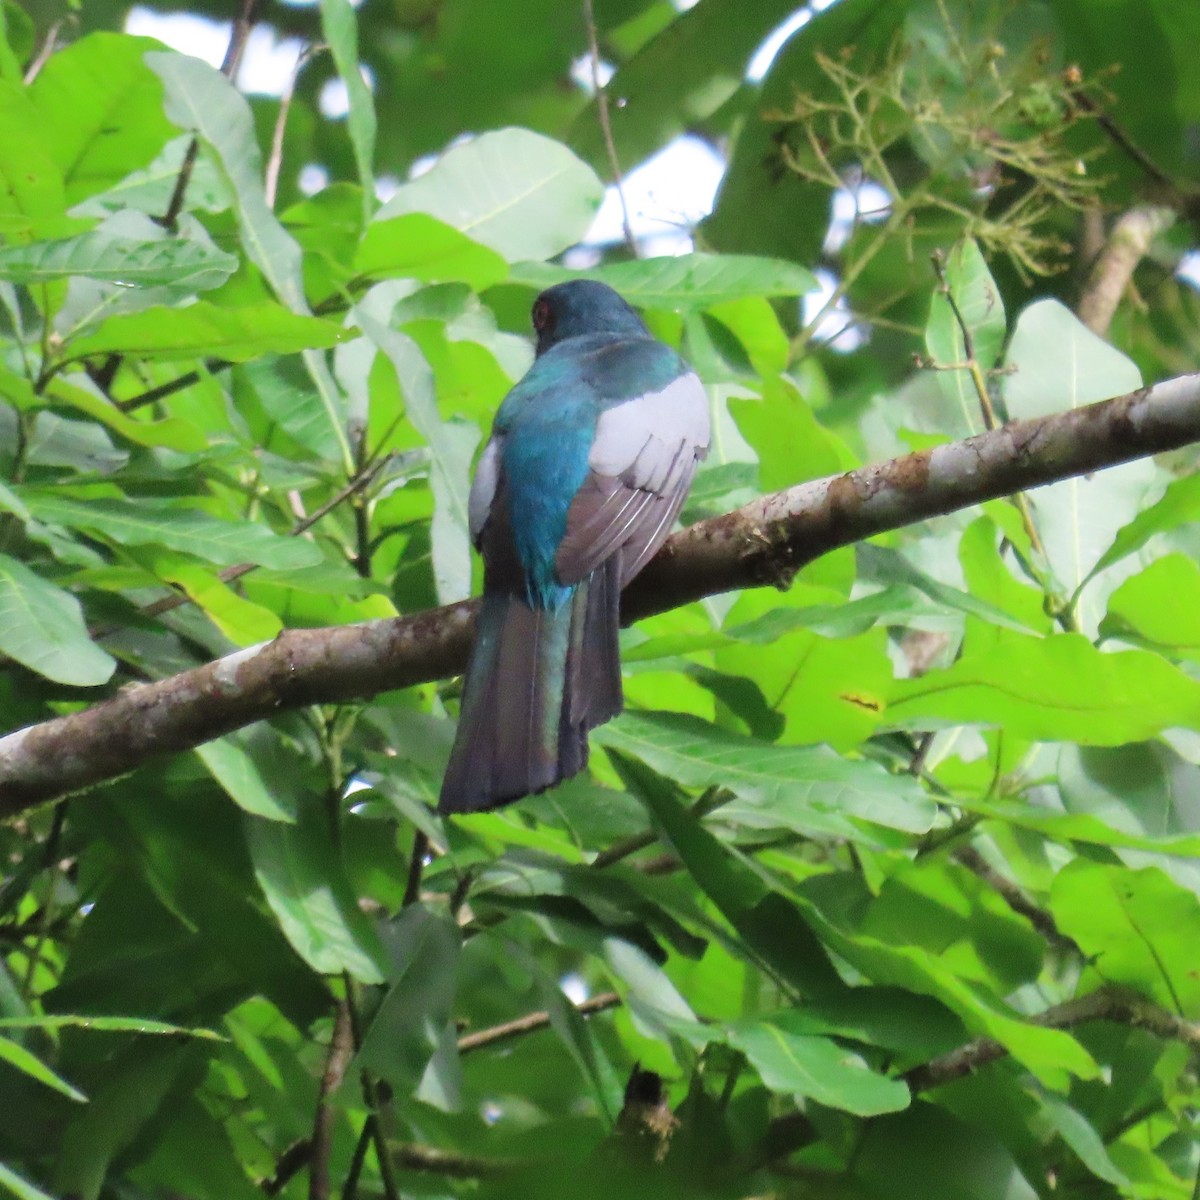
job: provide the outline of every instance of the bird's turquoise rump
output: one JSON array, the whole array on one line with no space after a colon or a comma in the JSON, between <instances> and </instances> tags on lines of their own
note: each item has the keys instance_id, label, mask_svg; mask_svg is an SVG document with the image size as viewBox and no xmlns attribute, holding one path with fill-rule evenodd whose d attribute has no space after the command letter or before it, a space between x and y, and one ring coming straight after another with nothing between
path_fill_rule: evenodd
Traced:
<instances>
[{"instance_id":1,"label":"bird's turquoise rump","mask_svg":"<svg viewBox=\"0 0 1200 1200\"><path fill-rule=\"evenodd\" d=\"M618 648L620 590L666 539L709 440L709 417L704 389L675 351L652 338L635 312L610 288L590 281L574 281L543 292L533 307L539 349L533 366L502 402L476 473L470 504L472 534L485 562L484 599L465 684L458 731L438 806L445 812L485 810L540 790L579 771L587 760L587 731L616 714L622 705Z\"/></svg>"}]
</instances>

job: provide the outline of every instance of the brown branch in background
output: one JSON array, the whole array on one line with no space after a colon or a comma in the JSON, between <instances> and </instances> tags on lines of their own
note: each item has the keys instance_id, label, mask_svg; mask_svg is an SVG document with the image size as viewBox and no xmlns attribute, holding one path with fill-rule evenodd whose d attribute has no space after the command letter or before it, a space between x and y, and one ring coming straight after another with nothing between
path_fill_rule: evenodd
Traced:
<instances>
[{"instance_id":1,"label":"brown branch in background","mask_svg":"<svg viewBox=\"0 0 1200 1200\"><path fill-rule=\"evenodd\" d=\"M413 1171L434 1173L450 1178L492 1178L510 1173L525 1164L516 1160L466 1155L419 1143L410 1143L394 1147L393 1160L397 1166Z\"/></svg>"},{"instance_id":2,"label":"brown branch in background","mask_svg":"<svg viewBox=\"0 0 1200 1200\"><path fill-rule=\"evenodd\" d=\"M1136 267L1149 250L1155 238L1170 228L1176 217L1172 209L1162 206L1138 205L1126 212L1117 220L1107 241L1095 261L1081 295L1077 308L1078 317L1093 332L1102 337L1106 336L1119 302L1130 284Z\"/></svg>"},{"instance_id":3,"label":"brown branch in background","mask_svg":"<svg viewBox=\"0 0 1200 1200\"><path fill-rule=\"evenodd\" d=\"M1115 987L1103 987L1087 995L1060 1004L1030 1018L1031 1024L1054 1029L1069 1029L1095 1021L1107 1021L1145 1030L1165 1040L1179 1041L1195 1050L1200 1048L1200 1023L1192 1022L1173 1014L1140 995ZM991 1038L979 1038L908 1072L902 1077L914 1093L945 1085L1007 1055L1007 1049Z\"/></svg>"},{"instance_id":4,"label":"brown branch in background","mask_svg":"<svg viewBox=\"0 0 1200 1200\"><path fill-rule=\"evenodd\" d=\"M309 1200L328 1200L331 1194L330 1181L330 1156L332 1145L335 1110L331 1103L331 1097L341 1085L354 1051L354 1040L349 1001L344 999L337 1004L333 1030L319 1089L309 1155Z\"/></svg>"},{"instance_id":5,"label":"brown branch in background","mask_svg":"<svg viewBox=\"0 0 1200 1200\"><path fill-rule=\"evenodd\" d=\"M1200 375L1186 375L1103 402L1033 420L1016 421L989 432L764 496L741 508L675 534L622 595L622 618L626 623L722 592L760 586L786 586L796 571L820 555L880 533L1027 489L1200 441ZM127 688L91 707L0 737L0 818L132 771L153 755L184 750L286 709L363 698L462 672L468 653L478 602L463 602L410 616L323 629L289 629L272 640L158 682Z\"/></svg>"},{"instance_id":6,"label":"brown branch in background","mask_svg":"<svg viewBox=\"0 0 1200 1200\"><path fill-rule=\"evenodd\" d=\"M1181 190L1176 182L1140 147L1133 141L1129 134L1082 89L1077 89L1070 92L1073 103L1081 110L1092 116L1111 142L1130 158L1153 180L1177 196L1181 196Z\"/></svg>"},{"instance_id":7,"label":"brown branch in background","mask_svg":"<svg viewBox=\"0 0 1200 1200\"><path fill-rule=\"evenodd\" d=\"M639 249L633 233L623 186L623 178L612 132L607 87L601 80L601 66L597 25L595 18L593 0L583 0L585 21L588 36L589 56L593 87L597 106L597 115L622 214L622 226L627 247L634 258L639 257Z\"/></svg>"},{"instance_id":8,"label":"brown branch in background","mask_svg":"<svg viewBox=\"0 0 1200 1200\"><path fill-rule=\"evenodd\" d=\"M459 1054L466 1053L499 1043L549 1026L551 1021L550 1014L544 1010L530 1013L506 1023L461 1036L457 1042ZM619 1006L623 1002L616 992L605 992L583 1001L574 1007L580 1015L587 1016Z\"/></svg>"},{"instance_id":9,"label":"brown branch in background","mask_svg":"<svg viewBox=\"0 0 1200 1200\"><path fill-rule=\"evenodd\" d=\"M954 853L957 861L977 875L996 892L1015 913L1026 918L1040 935L1058 948L1079 953L1079 948L1072 939L1060 932L1051 914L1034 903L1018 885L993 868L975 848L967 846Z\"/></svg>"},{"instance_id":10,"label":"brown branch in background","mask_svg":"<svg viewBox=\"0 0 1200 1200\"><path fill-rule=\"evenodd\" d=\"M1031 1024L1052 1029L1071 1029L1094 1021L1106 1021L1145 1030L1165 1040L1182 1042L1194 1051L1200 1049L1200 1024L1183 1019L1139 995L1117 987L1105 986L1089 994L1054 1006L1027 1019ZM901 1077L914 1095L948 1084L1006 1056L1007 1049L992 1038L979 1038L910 1070ZM750 1157L750 1166L762 1167L811 1145L820 1136L803 1113L789 1113L773 1119L757 1149ZM747 1169L746 1159L734 1164L737 1171Z\"/></svg>"}]
</instances>

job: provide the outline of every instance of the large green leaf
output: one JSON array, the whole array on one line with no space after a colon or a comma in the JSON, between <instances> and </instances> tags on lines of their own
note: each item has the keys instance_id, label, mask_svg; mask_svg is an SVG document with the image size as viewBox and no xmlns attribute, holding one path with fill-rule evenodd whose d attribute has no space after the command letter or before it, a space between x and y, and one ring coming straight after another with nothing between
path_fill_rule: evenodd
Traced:
<instances>
[{"instance_id":1,"label":"large green leaf","mask_svg":"<svg viewBox=\"0 0 1200 1200\"><path fill-rule=\"evenodd\" d=\"M1172 656L1196 661L1200 656L1200 568L1192 559L1181 554L1171 554L1155 560L1143 571L1125 581L1109 598L1108 612L1100 627L1103 634L1139 638Z\"/></svg>"},{"instance_id":2,"label":"large green leaf","mask_svg":"<svg viewBox=\"0 0 1200 1200\"><path fill-rule=\"evenodd\" d=\"M1194 1019L1200 1014L1200 980L1195 969L1195 947L1200 936L1200 899L1156 868L1134 869L1076 859L1056 875L1051 894L1051 910L1060 929L1075 940L1096 972L1106 981L1127 985L1179 1015Z\"/></svg>"},{"instance_id":3,"label":"large green leaf","mask_svg":"<svg viewBox=\"0 0 1200 1200\"><path fill-rule=\"evenodd\" d=\"M0 142L0 233L8 240L30 240L36 236L52 236L62 232L66 203L62 173L47 151L40 115L24 90L0 78L0 129L5 130Z\"/></svg>"},{"instance_id":4,"label":"large green leaf","mask_svg":"<svg viewBox=\"0 0 1200 1200\"><path fill-rule=\"evenodd\" d=\"M1155 535L1174 529L1183 524L1200 520L1200 473L1192 473L1171 482L1161 497L1154 503L1141 509L1118 531L1111 544L1094 566L1093 572L1098 572L1145 547Z\"/></svg>"},{"instance_id":5,"label":"large green leaf","mask_svg":"<svg viewBox=\"0 0 1200 1200\"><path fill-rule=\"evenodd\" d=\"M953 247L944 264L945 281L949 296L939 288L934 290L925 335L927 349L939 368L936 377L945 395L960 408L967 427L981 430L983 425L975 376L968 367L963 324L970 339L980 379L989 384L988 374L998 362L1006 333L1006 324L1003 300L974 238L964 238Z\"/></svg>"},{"instance_id":6,"label":"large green leaf","mask_svg":"<svg viewBox=\"0 0 1200 1200\"><path fill-rule=\"evenodd\" d=\"M270 820L295 821L295 808L288 791L272 786L253 754L252 748L244 744L246 740L234 734L207 742L196 748L196 753L219 784L239 806L247 812Z\"/></svg>"},{"instance_id":7,"label":"large green leaf","mask_svg":"<svg viewBox=\"0 0 1200 1200\"><path fill-rule=\"evenodd\" d=\"M33 671L57 682L78 686L93 686L106 682L115 670L116 662L89 637L78 600L74 596L37 575L22 563L6 555L0 555L0 651Z\"/></svg>"},{"instance_id":8,"label":"large green leaf","mask_svg":"<svg viewBox=\"0 0 1200 1200\"><path fill-rule=\"evenodd\" d=\"M103 321L95 331L72 339L68 347L73 358L115 353L168 361L209 356L243 362L270 353L294 353L309 349L326 349L357 334L334 322L295 313L279 305L263 304L240 308L225 308L202 300L183 308L155 309L118 315Z\"/></svg>"},{"instance_id":9,"label":"large green leaf","mask_svg":"<svg viewBox=\"0 0 1200 1200\"><path fill-rule=\"evenodd\" d=\"M462 937L453 923L419 905L410 905L387 931L386 940L392 964L388 988L364 1036L360 1054L362 1063L382 1076L400 1094L415 1095L447 1111L459 1107L461 1086L453 1021L456 976Z\"/></svg>"},{"instance_id":10,"label":"large green leaf","mask_svg":"<svg viewBox=\"0 0 1200 1200\"><path fill-rule=\"evenodd\" d=\"M188 420L171 416L157 421L145 419L144 413L135 415L124 413L99 392L91 380L82 375L59 375L50 381L44 392L44 397L51 407L84 414L113 430L135 444L146 446L160 446L183 452L197 453L207 449L207 440L202 429Z\"/></svg>"},{"instance_id":11,"label":"large green leaf","mask_svg":"<svg viewBox=\"0 0 1200 1200\"><path fill-rule=\"evenodd\" d=\"M354 7L348 0L321 0L321 18L322 30L331 50L340 77L346 88L349 102L348 125L361 187L365 215L369 216L374 204L374 158L377 121L373 98L360 70L359 59L358 30Z\"/></svg>"},{"instance_id":12,"label":"large green leaf","mask_svg":"<svg viewBox=\"0 0 1200 1200\"><path fill-rule=\"evenodd\" d=\"M162 545L224 566L250 561L265 567L284 570L312 565L320 559L319 549L307 540L287 538L272 532L266 526L245 521L220 519L193 508L175 508L155 502L135 500L80 499L28 487L19 494L37 519L54 524L88 531L123 545Z\"/></svg>"},{"instance_id":13,"label":"large green leaf","mask_svg":"<svg viewBox=\"0 0 1200 1200\"><path fill-rule=\"evenodd\" d=\"M701 0L670 23L617 70L609 83L611 134L624 168L628 170L678 135L710 116L742 86L751 56L770 32L797 8L790 0L760 0L752 6L732 7L720 0ZM602 130L594 103L578 115L570 133L570 141L587 160L606 174L610 169Z\"/></svg>"},{"instance_id":14,"label":"large green leaf","mask_svg":"<svg viewBox=\"0 0 1200 1200\"><path fill-rule=\"evenodd\" d=\"M1027 307L1018 318L1006 359L1004 397L1010 417L1030 419L1081 406L1141 387L1141 373L1132 361L1087 329L1066 307L1056 300L1041 300ZM1160 474L1152 459L1141 459L1085 477L1074 477L1038 490L1031 496L1036 524L1051 567L1070 595L1080 593L1119 530L1136 515ZM1100 619L1104 597L1101 590L1091 588L1079 602L1078 614L1085 630L1093 630Z\"/></svg>"},{"instance_id":15,"label":"large green leaf","mask_svg":"<svg viewBox=\"0 0 1200 1200\"><path fill-rule=\"evenodd\" d=\"M526 262L515 265L511 278L541 289L571 278L588 278L603 281L621 293L630 303L640 307L678 309L703 308L755 296L797 296L816 289L818 283L811 272L797 264L778 259L696 253L687 255L620 262L581 271L572 271L546 263Z\"/></svg>"},{"instance_id":16,"label":"large green leaf","mask_svg":"<svg viewBox=\"0 0 1200 1200\"><path fill-rule=\"evenodd\" d=\"M144 242L98 233L87 233L71 238L0 247L0 278L27 285L78 276L144 287L172 284L198 291L220 286L237 267L237 258L203 242L188 240L167 240Z\"/></svg>"},{"instance_id":17,"label":"large green leaf","mask_svg":"<svg viewBox=\"0 0 1200 1200\"><path fill-rule=\"evenodd\" d=\"M729 1043L743 1052L769 1089L812 1099L829 1107L865 1116L902 1110L909 1105L909 1089L902 1081L890 1079L871 1070L859 1055L828 1038L790 1030L787 1012L766 1020L740 1023L729 1031Z\"/></svg>"},{"instance_id":18,"label":"large green leaf","mask_svg":"<svg viewBox=\"0 0 1200 1200\"><path fill-rule=\"evenodd\" d=\"M47 133L45 148L63 173L68 203L73 203L111 186L155 158L172 132L162 113L162 86L144 62L145 52L159 49L159 43L147 38L137 38L99 31L82 38L51 57L30 88L30 96L40 114Z\"/></svg>"},{"instance_id":19,"label":"large green leaf","mask_svg":"<svg viewBox=\"0 0 1200 1200\"><path fill-rule=\"evenodd\" d=\"M345 971L364 983L381 983L386 974L382 949L376 929L358 907L336 847L331 840L323 807L309 796L294 824L251 816L245 817L246 836L256 878L289 943L316 972L335 975Z\"/></svg>"},{"instance_id":20,"label":"large green leaf","mask_svg":"<svg viewBox=\"0 0 1200 1200\"><path fill-rule=\"evenodd\" d=\"M354 269L360 276L378 278L397 276L431 282L462 281L479 291L501 280L507 274L507 266L503 258L493 250L469 238L451 226L425 213L413 212L369 224L354 258Z\"/></svg>"},{"instance_id":21,"label":"large green leaf","mask_svg":"<svg viewBox=\"0 0 1200 1200\"><path fill-rule=\"evenodd\" d=\"M754 740L679 713L628 713L595 733L596 742L636 757L668 777L692 788L725 787L741 801L732 811L753 825L782 824L816 835L843 836L847 829L845 814L900 829L923 831L932 823L935 807L912 776L892 776L875 763L839 757L824 747L776 745Z\"/></svg>"},{"instance_id":22,"label":"large green leaf","mask_svg":"<svg viewBox=\"0 0 1200 1200\"><path fill-rule=\"evenodd\" d=\"M888 705L887 720L906 728L922 729L934 725L976 723L1001 727L1009 732L1036 740L1075 741L1089 745L1113 745L1143 740L1177 724L1200 729L1200 685L1155 654L1139 651L1104 653L1079 634L1061 634L1040 638L1004 631L978 653L968 652L950 667L932 670L917 678L896 681Z\"/></svg>"},{"instance_id":23,"label":"large green leaf","mask_svg":"<svg viewBox=\"0 0 1200 1200\"><path fill-rule=\"evenodd\" d=\"M381 220L412 212L426 212L504 256L510 262L548 259L580 240L599 205L603 189L593 172L563 145L527 130L513 128L482 134L447 151L428 172L401 186L376 215Z\"/></svg>"},{"instance_id":24,"label":"large green leaf","mask_svg":"<svg viewBox=\"0 0 1200 1200\"><path fill-rule=\"evenodd\" d=\"M430 531L435 588L442 604L465 598L470 592L470 541L468 527L469 463L480 436L476 426L443 421L438 410L434 378L426 359L412 338L389 328L383 319L367 310L375 307L370 297L354 311L365 336L377 346L395 371L408 418L431 450L431 484L434 496L434 512Z\"/></svg>"}]
</instances>

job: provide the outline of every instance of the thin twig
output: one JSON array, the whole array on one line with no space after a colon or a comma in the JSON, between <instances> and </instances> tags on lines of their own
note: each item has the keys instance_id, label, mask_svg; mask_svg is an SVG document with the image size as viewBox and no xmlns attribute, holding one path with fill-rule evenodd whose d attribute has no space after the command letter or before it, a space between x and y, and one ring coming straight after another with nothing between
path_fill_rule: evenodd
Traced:
<instances>
[{"instance_id":1,"label":"thin twig","mask_svg":"<svg viewBox=\"0 0 1200 1200\"><path fill-rule=\"evenodd\" d=\"M402 904L405 908L416 902L420 897L420 887L425 857L429 850L429 837L420 829L414 831L413 846Z\"/></svg>"},{"instance_id":2,"label":"thin twig","mask_svg":"<svg viewBox=\"0 0 1200 1200\"><path fill-rule=\"evenodd\" d=\"M587 30L592 83L597 105L597 115L622 214L622 224L625 240L633 258L639 257L639 248L633 232L623 186L623 178L611 126L607 87L600 81L601 65L598 36L593 0L583 0L585 22Z\"/></svg>"},{"instance_id":3,"label":"thin twig","mask_svg":"<svg viewBox=\"0 0 1200 1200\"><path fill-rule=\"evenodd\" d=\"M309 1200L328 1200L331 1194L329 1171L335 1113L331 1098L341 1084L354 1051L354 1041L348 1000L344 999L337 1004L332 1035L320 1084L310 1146L309 1173Z\"/></svg>"},{"instance_id":4,"label":"thin twig","mask_svg":"<svg viewBox=\"0 0 1200 1200\"><path fill-rule=\"evenodd\" d=\"M986 883L993 888L1015 913L1026 918L1045 939L1062 949L1079 953L1079 948L1071 938L1060 932L1051 914L1034 903L1018 885L993 868L974 847L966 846L954 853L957 861L977 875Z\"/></svg>"},{"instance_id":5,"label":"thin twig","mask_svg":"<svg viewBox=\"0 0 1200 1200\"><path fill-rule=\"evenodd\" d=\"M55 21L50 27L36 55L27 68L23 80L26 86L31 85L55 51L58 36L66 20L77 20L74 16Z\"/></svg>"},{"instance_id":6,"label":"thin twig","mask_svg":"<svg viewBox=\"0 0 1200 1200\"><path fill-rule=\"evenodd\" d=\"M547 1011L536 1011L514 1020L459 1037L457 1045L460 1055L547 1027L552 1019ZM622 1004L621 998L616 992L605 992L583 1001L574 1007L580 1015L586 1016L611 1009Z\"/></svg>"},{"instance_id":7,"label":"thin twig","mask_svg":"<svg viewBox=\"0 0 1200 1200\"><path fill-rule=\"evenodd\" d=\"M303 69L317 53L325 49L323 43L305 48L298 58L294 69L290 75L280 100L280 106L273 129L271 148L266 167L264 181L264 191L268 208L274 209L283 154L287 122L299 77Z\"/></svg>"},{"instance_id":8,"label":"thin twig","mask_svg":"<svg viewBox=\"0 0 1200 1200\"><path fill-rule=\"evenodd\" d=\"M129 413L191 387L200 382L205 375L228 369L235 364L231 361L220 359L210 359L205 362L204 371L192 370L174 379L149 389L125 400L117 402L116 406L122 413Z\"/></svg>"}]
</instances>

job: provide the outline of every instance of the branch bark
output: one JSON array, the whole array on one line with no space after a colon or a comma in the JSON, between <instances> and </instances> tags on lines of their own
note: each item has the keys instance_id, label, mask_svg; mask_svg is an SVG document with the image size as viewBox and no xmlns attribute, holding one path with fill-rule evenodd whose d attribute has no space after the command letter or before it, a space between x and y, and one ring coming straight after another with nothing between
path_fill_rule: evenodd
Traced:
<instances>
[{"instance_id":1,"label":"branch bark","mask_svg":"<svg viewBox=\"0 0 1200 1200\"><path fill-rule=\"evenodd\" d=\"M628 622L728 590L770 585L784 587L799 568L828 551L892 529L1009 494L1200 441L1200 375L1186 375L1103 402L1037 420L1014 422L978 436L777 492L676 534L622 596L622 617ZM333 628L288 630L273 640L158 682L132 686L85 710L0 737L0 819L131 771L153 755L184 750L287 708L357 699L449 676L464 669L478 602L469 601L401 618Z\"/></svg>"},{"instance_id":2,"label":"branch bark","mask_svg":"<svg viewBox=\"0 0 1200 1200\"><path fill-rule=\"evenodd\" d=\"M1107 242L1097 258L1080 298L1077 311L1080 318L1093 332L1102 337L1106 335L1119 303L1139 263L1148 252L1155 237L1169 228L1176 217L1172 210L1162 206L1139 205L1124 213L1116 222Z\"/></svg>"}]
</instances>

